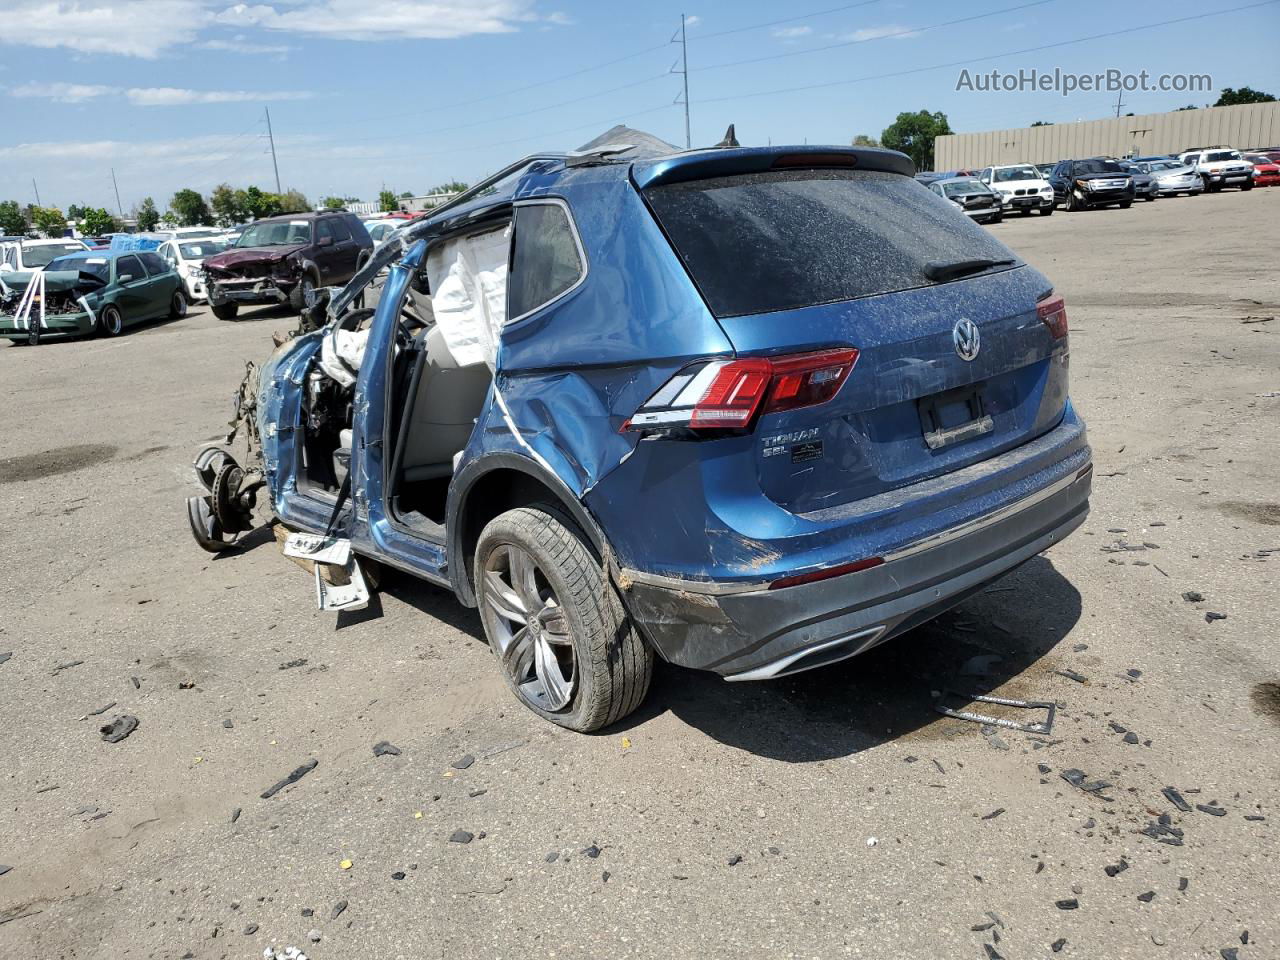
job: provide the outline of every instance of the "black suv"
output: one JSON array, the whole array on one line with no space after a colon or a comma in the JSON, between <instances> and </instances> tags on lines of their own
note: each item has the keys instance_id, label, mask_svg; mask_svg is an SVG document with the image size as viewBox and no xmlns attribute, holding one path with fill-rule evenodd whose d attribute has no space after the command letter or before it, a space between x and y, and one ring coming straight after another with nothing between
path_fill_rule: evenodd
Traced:
<instances>
[{"instance_id":1,"label":"black suv","mask_svg":"<svg viewBox=\"0 0 1280 960\"><path fill-rule=\"evenodd\" d=\"M1115 161L1103 158L1059 161L1048 178L1054 192L1054 200L1070 211L1115 204L1123 208L1131 206L1135 196L1135 187L1132 175Z\"/></svg>"},{"instance_id":2,"label":"black suv","mask_svg":"<svg viewBox=\"0 0 1280 960\"><path fill-rule=\"evenodd\" d=\"M315 213L292 214L258 220L247 226L233 247L204 261L205 282L212 311L220 320L234 318L241 304L287 304L297 312L312 303L316 287L345 285L372 254L374 244L362 222L353 214L343 211L323 211Z\"/></svg>"}]
</instances>

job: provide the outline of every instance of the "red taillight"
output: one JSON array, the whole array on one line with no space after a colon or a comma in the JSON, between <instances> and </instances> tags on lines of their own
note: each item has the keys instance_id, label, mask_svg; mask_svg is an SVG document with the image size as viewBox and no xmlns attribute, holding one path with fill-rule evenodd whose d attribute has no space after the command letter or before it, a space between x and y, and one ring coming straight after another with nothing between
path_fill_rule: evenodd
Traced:
<instances>
[{"instance_id":1,"label":"red taillight","mask_svg":"<svg viewBox=\"0 0 1280 960\"><path fill-rule=\"evenodd\" d=\"M1049 329L1054 339L1062 339L1068 336L1068 324L1064 300L1061 295L1054 295L1037 304L1037 314L1039 318Z\"/></svg>"},{"instance_id":2,"label":"red taillight","mask_svg":"<svg viewBox=\"0 0 1280 960\"><path fill-rule=\"evenodd\" d=\"M859 353L855 348L839 348L773 358L754 357L698 362L682 369L648 399L623 426L623 430L637 431L739 429L749 428L757 414L791 410L825 403L836 396L855 364Z\"/></svg>"},{"instance_id":3,"label":"red taillight","mask_svg":"<svg viewBox=\"0 0 1280 960\"><path fill-rule=\"evenodd\" d=\"M857 572L879 566L884 563L883 558L878 556L820 570L786 577L770 582L767 589L773 590L815 582Z\"/></svg>"}]
</instances>

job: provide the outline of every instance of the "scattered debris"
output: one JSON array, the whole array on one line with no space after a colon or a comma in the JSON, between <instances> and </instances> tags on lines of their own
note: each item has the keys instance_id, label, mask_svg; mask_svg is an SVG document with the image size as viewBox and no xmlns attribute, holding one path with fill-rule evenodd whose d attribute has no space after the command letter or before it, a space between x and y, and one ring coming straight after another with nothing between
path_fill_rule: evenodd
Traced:
<instances>
[{"instance_id":1,"label":"scattered debris","mask_svg":"<svg viewBox=\"0 0 1280 960\"><path fill-rule=\"evenodd\" d=\"M194 689L196 685L195 681L191 680L184 680L178 682L178 690L187 690Z\"/></svg>"},{"instance_id":2,"label":"scattered debris","mask_svg":"<svg viewBox=\"0 0 1280 960\"><path fill-rule=\"evenodd\" d=\"M1182 812L1190 812L1191 808L1179 792L1178 790L1171 786L1167 786L1162 789L1162 793L1166 799Z\"/></svg>"},{"instance_id":3,"label":"scattered debris","mask_svg":"<svg viewBox=\"0 0 1280 960\"><path fill-rule=\"evenodd\" d=\"M348 907L348 900L341 900L335 903L330 913L330 920L336 920Z\"/></svg>"},{"instance_id":4,"label":"scattered debris","mask_svg":"<svg viewBox=\"0 0 1280 960\"><path fill-rule=\"evenodd\" d=\"M312 758L294 770L284 778L269 788L259 796L263 799L269 799L286 787L296 782L314 769L318 764L318 759Z\"/></svg>"},{"instance_id":5,"label":"scattered debris","mask_svg":"<svg viewBox=\"0 0 1280 960\"><path fill-rule=\"evenodd\" d=\"M373 747L373 753L375 757L387 755L396 756L400 756L402 752L399 748L385 740L377 742Z\"/></svg>"},{"instance_id":6,"label":"scattered debris","mask_svg":"<svg viewBox=\"0 0 1280 960\"><path fill-rule=\"evenodd\" d=\"M222 720L222 726L226 729L233 729L234 725L232 720L229 718Z\"/></svg>"},{"instance_id":7,"label":"scattered debris","mask_svg":"<svg viewBox=\"0 0 1280 960\"><path fill-rule=\"evenodd\" d=\"M1089 781L1085 773L1077 768L1071 768L1060 772L1060 776L1069 783L1084 792L1097 794L1113 785L1109 782L1104 780Z\"/></svg>"},{"instance_id":8,"label":"scattered debris","mask_svg":"<svg viewBox=\"0 0 1280 960\"><path fill-rule=\"evenodd\" d=\"M730 856L728 860L728 866L732 867L742 862L743 858L740 854L735 854Z\"/></svg>"},{"instance_id":9,"label":"scattered debris","mask_svg":"<svg viewBox=\"0 0 1280 960\"><path fill-rule=\"evenodd\" d=\"M471 754L468 753L452 763L451 765L454 769L463 770L468 769L475 761L475 757Z\"/></svg>"},{"instance_id":10,"label":"scattered debris","mask_svg":"<svg viewBox=\"0 0 1280 960\"><path fill-rule=\"evenodd\" d=\"M1196 809L1204 813L1219 817L1226 816L1227 810L1217 805L1215 801L1212 805L1200 804L1196 804Z\"/></svg>"},{"instance_id":11,"label":"scattered debris","mask_svg":"<svg viewBox=\"0 0 1280 960\"><path fill-rule=\"evenodd\" d=\"M1079 901L1075 898L1057 900L1054 905L1061 910L1076 910L1079 906Z\"/></svg>"},{"instance_id":12,"label":"scattered debris","mask_svg":"<svg viewBox=\"0 0 1280 960\"><path fill-rule=\"evenodd\" d=\"M1205 598L1199 591L1187 591L1182 593L1182 597L1185 601L1194 603L1203 602Z\"/></svg>"},{"instance_id":13,"label":"scattered debris","mask_svg":"<svg viewBox=\"0 0 1280 960\"><path fill-rule=\"evenodd\" d=\"M991 944L984 943L983 946L989 960L1004 960L1004 959Z\"/></svg>"},{"instance_id":14,"label":"scattered debris","mask_svg":"<svg viewBox=\"0 0 1280 960\"><path fill-rule=\"evenodd\" d=\"M1189 885L1189 879L1186 877L1179 877L1179 883L1178 890L1181 892L1186 891Z\"/></svg>"},{"instance_id":15,"label":"scattered debris","mask_svg":"<svg viewBox=\"0 0 1280 960\"><path fill-rule=\"evenodd\" d=\"M255 923L249 923L244 929L244 935L252 935L256 933L258 929L258 925Z\"/></svg>"},{"instance_id":16,"label":"scattered debris","mask_svg":"<svg viewBox=\"0 0 1280 960\"><path fill-rule=\"evenodd\" d=\"M137 729L139 722L137 718L130 715L122 715L115 718L109 723L100 728L100 732L104 741L110 743L115 743L123 740L132 734Z\"/></svg>"},{"instance_id":17,"label":"scattered debris","mask_svg":"<svg viewBox=\"0 0 1280 960\"><path fill-rule=\"evenodd\" d=\"M12 866L8 865L0 864L0 876L3 876L12 870Z\"/></svg>"},{"instance_id":18,"label":"scattered debris","mask_svg":"<svg viewBox=\"0 0 1280 960\"><path fill-rule=\"evenodd\" d=\"M305 658L294 659L280 664L278 668L280 671L304 666L308 664L309 660Z\"/></svg>"},{"instance_id":19,"label":"scattered debris","mask_svg":"<svg viewBox=\"0 0 1280 960\"><path fill-rule=\"evenodd\" d=\"M238 807L232 811L230 818L230 823L234 824L240 817L242 812L242 808Z\"/></svg>"},{"instance_id":20,"label":"scattered debris","mask_svg":"<svg viewBox=\"0 0 1280 960\"><path fill-rule=\"evenodd\" d=\"M393 880L400 881L405 879L406 875L404 871L396 871L391 874L391 877Z\"/></svg>"},{"instance_id":21,"label":"scattered debris","mask_svg":"<svg viewBox=\"0 0 1280 960\"><path fill-rule=\"evenodd\" d=\"M1060 953L1067 943L1066 938L1061 938L1051 943L1050 948L1053 953Z\"/></svg>"},{"instance_id":22,"label":"scattered debris","mask_svg":"<svg viewBox=\"0 0 1280 960\"><path fill-rule=\"evenodd\" d=\"M308 939L315 944L321 942L322 937L321 930L313 928L308 933Z\"/></svg>"},{"instance_id":23,"label":"scattered debris","mask_svg":"<svg viewBox=\"0 0 1280 960\"><path fill-rule=\"evenodd\" d=\"M1171 826L1166 815L1161 817L1159 821L1152 822L1138 832L1139 833L1166 844L1174 846L1183 846L1184 832L1179 828Z\"/></svg>"},{"instance_id":24,"label":"scattered debris","mask_svg":"<svg viewBox=\"0 0 1280 960\"><path fill-rule=\"evenodd\" d=\"M1122 857L1118 864L1105 866L1104 870L1108 877L1114 877L1129 868L1130 864Z\"/></svg>"},{"instance_id":25,"label":"scattered debris","mask_svg":"<svg viewBox=\"0 0 1280 960\"><path fill-rule=\"evenodd\" d=\"M463 844L468 844L474 839L474 835L470 832L460 829L454 831L449 838L449 842Z\"/></svg>"},{"instance_id":26,"label":"scattered debris","mask_svg":"<svg viewBox=\"0 0 1280 960\"><path fill-rule=\"evenodd\" d=\"M135 676L131 676L130 680L132 684L135 689L140 689L140 682L139 678Z\"/></svg>"},{"instance_id":27,"label":"scattered debris","mask_svg":"<svg viewBox=\"0 0 1280 960\"><path fill-rule=\"evenodd\" d=\"M117 705L117 701L112 701L112 702L102 707L87 713L82 719L86 719L93 716L98 716L108 711Z\"/></svg>"},{"instance_id":28,"label":"scattered debris","mask_svg":"<svg viewBox=\"0 0 1280 960\"><path fill-rule=\"evenodd\" d=\"M344 870L350 870L353 866L353 862L349 859L343 859L339 864L340 869Z\"/></svg>"},{"instance_id":29,"label":"scattered debris","mask_svg":"<svg viewBox=\"0 0 1280 960\"><path fill-rule=\"evenodd\" d=\"M12 652L4 652L0 654L0 664L7 662L12 656Z\"/></svg>"},{"instance_id":30,"label":"scattered debris","mask_svg":"<svg viewBox=\"0 0 1280 960\"><path fill-rule=\"evenodd\" d=\"M1083 684L1087 682L1088 678L1081 674L1071 669L1055 670L1055 673L1059 675L1079 683Z\"/></svg>"},{"instance_id":31,"label":"scattered debris","mask_svg":"<svg viewBox=\"0 0 1280 960\"><path fill-rule=\"evenodd\" d=\"M597 859L602 851L598 846L593 843L593 844L582 850L581 854L591 859Z\"/></svg>"},{"instance_id":32,"label":"scattered debris","mask_svg":"<svg viewBox=\"0 0 1280 960\"><path fill-rule=\"evenodd\" d=\"M1205 614L1206 622L1211 623L1215 621L1224 620L1228 618L1226 614L1217 612L1210 611Z\"/></svg>"},{"instance_id":33,"label":"scattered debris","mask_svg":"<svg viewBox=\"0 0 1280 960\"><path fill-rule=\"evenodd\" d=\"M55 666L52 671L55 675L60 672L83 664L86 661L80 660L69 661Z\"/></svg>"},{"instance_id":34,"label":"scattered debris","mask_svg":"<svg viewBox=\"0 0 1280 960\"><path fill-rule=\"evenodd\" d=\"M998 817L1006 811L1005 808L1001 807L996 809L980 818L983 820L992 820Z\"/></svg>"},{"instance_id":35,"label":"scattered debris","mask_svg":"<svg viewBox=\"0 0 1280 960\"><path fill-rule=\"evenodd\" d=\"M1150 891L1138 895L1137 898L1140 902L1149 903L1156 897L1156 891Z\"/></svg>"}]
</instances>

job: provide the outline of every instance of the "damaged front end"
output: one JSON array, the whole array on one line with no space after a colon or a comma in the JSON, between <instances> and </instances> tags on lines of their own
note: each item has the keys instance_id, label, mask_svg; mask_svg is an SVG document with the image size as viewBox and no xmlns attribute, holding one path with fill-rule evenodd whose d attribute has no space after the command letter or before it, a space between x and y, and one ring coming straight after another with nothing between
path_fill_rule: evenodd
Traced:
<instances>
[{"instance_id":1,"label":"damaged front end","mask_svg":"<svg viewBox=\"0 0 1280 960\"><path fill-rule=\"evenodd\" d=\"M98 324L99 293L105 285L101 278L86 272L57 272L9 273L0 278L0 337L6 337L16 342L38 343L41 339L88 335L94 332Z\"/></svg>"},{"instance_id":2,"label":"damaged front end","mask_svg":"<svg viewBox=\"0 0 1280 960\"><path fill-rule=\"evenodd\" d=\"M302 277L301 264L295 257L285 257L272 260L249 260L218 265L205 262L202 274L209 302L215 306L230 304L288 304L295 298L295 292Z\"/></svg>"}]
</instances>

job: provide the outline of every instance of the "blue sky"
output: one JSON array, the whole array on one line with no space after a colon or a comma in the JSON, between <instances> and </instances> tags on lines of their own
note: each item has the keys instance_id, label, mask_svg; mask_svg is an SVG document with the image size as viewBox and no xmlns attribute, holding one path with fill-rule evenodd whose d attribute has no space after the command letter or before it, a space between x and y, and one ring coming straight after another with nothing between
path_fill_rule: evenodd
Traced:
<instances>
[{"instance_id":1,"label":"blue sky","mask_svg":"<svg viewBox=\"0 0 1280 960\"><path fill-rule=\"evenodd\" d=\"M45 205L88 204L116 209L109 171L114 167L125 210L149 194L163 210L174 191L187 185L206 193L219 182L274 187L262 110L270 106L283 186L302 189L313 201L331 193L373 199L381 187L419 192L450 178L471 181L521 155L541 149L570 149L620 121L683 145L677 44L669 43L687 13L693 144L714 144L733 121L742 143L848 142L855 133L877 135L901 110L942 110L958 132L1113 116L1115 94L984 93L955 90L961 65L921 69L973 58L970 69L1208 73L1214 78L1214 93L1126 93L1124 111L1152 112L1216 100L1218 88L1247 85L1280 95L1280 2L1164 27L1151 24L1205 12L1195 0L1127 4L1094 0L974 0L970 3L810 0L781 4L761 0L622 3L569 0L291 0L6 0L0 59L0 198L33 203L33 176ZM1130 28L1139 31L1024 53L1014 52ZM1246 5L1251 0L1223 0L1218 11Z\"/></svg>"}]
</instances>

